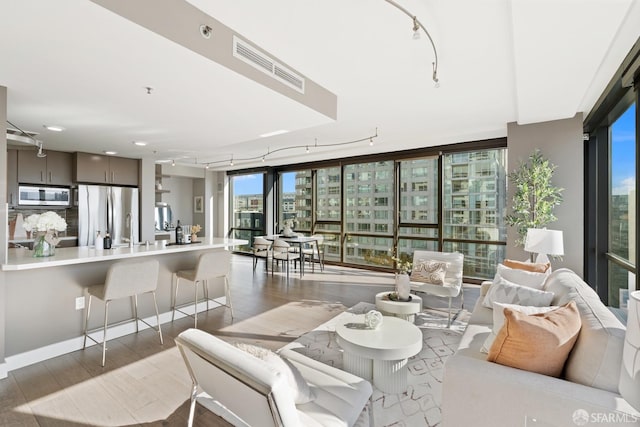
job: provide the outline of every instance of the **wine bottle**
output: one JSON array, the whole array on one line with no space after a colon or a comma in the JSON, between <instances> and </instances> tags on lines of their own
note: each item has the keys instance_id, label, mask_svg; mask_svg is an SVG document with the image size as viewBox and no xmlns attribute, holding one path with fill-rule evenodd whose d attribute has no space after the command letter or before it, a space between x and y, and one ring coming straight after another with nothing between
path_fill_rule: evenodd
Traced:
<instances>
[{"instance_id":1,"label":"wine bottle","mask_svg":"<svg viewBox=\"0 0 640 427\"><path fill-rule=\"evenodd\" d=\"M184 243L183 234L183 230L180 224L180 220L178 220L177 223L176 230L175 228L176 236L176 244L182 244Z\"/></svg>"},{"instance_id":2,"label":"wine bottle","mask_svg":"<svg viewBox=\"0 0 640 427\"><path fill-rule=\"evenodd\" d=\"M108 233L106 233L104 238L103 241L103 248L106 249L111 249L112 244L112 240L110 234Z\"/></svg>"}]
</instances>

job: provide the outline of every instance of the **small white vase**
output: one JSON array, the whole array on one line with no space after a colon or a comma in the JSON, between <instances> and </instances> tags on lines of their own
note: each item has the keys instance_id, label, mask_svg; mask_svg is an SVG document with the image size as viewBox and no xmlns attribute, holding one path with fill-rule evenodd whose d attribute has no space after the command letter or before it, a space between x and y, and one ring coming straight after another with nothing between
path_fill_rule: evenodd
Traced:
<instances>
[{"instance_id":1,"label":"small white vase","mask_svg":"<svg viewBox=\"0 0 640 427\"><path fill-rule=\"evenodd\" d=\"M293 230L289 227L285 226L282 233L285 237L291 237L293 234Z\"/></svg>"},{"instance_id":2,"label":"small white vase","mask_svg":"<svg viewBox=\"0 0 640 427\"><path fill-rule=\"evenodd\" d=\"M410 280L409 276L405 273L398 273L395 278L396 290L397 295L399 300L404 301L408 301L410 294Z\"/></svg>"}]
</instances>

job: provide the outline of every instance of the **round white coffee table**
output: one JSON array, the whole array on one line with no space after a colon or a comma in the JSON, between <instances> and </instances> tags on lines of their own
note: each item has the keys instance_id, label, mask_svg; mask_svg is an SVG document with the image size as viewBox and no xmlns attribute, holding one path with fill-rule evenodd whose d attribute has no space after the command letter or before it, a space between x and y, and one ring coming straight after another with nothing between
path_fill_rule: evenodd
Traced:
<instances>
[{"instance_id":1,"label":"round white coffee table","mask_svg":"<svg viewBox=\"0 0 640 427\"><path fill-rule=\"evenodd\" d=\"M422 311L422 300L419 296L411 294L410 301L401 301L391 300L389 297L390 291L378 293L375 297L375 304L377 309L381 311L385 315L391 315L408 321L412 323L415 321L415 314Z\"/></svg>"},{"instance_id":2,"label":"round white coffee table","mask_svg":"<svg viewBox=\"0 0 640 427\"><path fill-rule=\"evenodd\" d=\"M406 391L408 383L407 359L421 351L423 342L422 332L413 324L399 318L385 316L382 324L376 329L367 329L364 324L364 315L355 315L346 322L336 325L337 341L344 351L343 356L344 369L349 372L372 381L377 388L386 393L401 393Z\"/></svg>"}]
</instances>

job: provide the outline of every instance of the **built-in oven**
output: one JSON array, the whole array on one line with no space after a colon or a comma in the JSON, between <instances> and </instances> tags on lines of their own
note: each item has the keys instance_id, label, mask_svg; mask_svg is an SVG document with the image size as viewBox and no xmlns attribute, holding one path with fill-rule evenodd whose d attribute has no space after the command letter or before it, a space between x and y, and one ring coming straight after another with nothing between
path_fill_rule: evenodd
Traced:
<instances>
[{"instance_id":1,"label":"built-in oven","mask_svg":"<svg viewBox=\"0 0 640 427\"><path fill-rule=\"evenodd\" d=\"M45 187L35 186L19 185L19 197L18 201L20 206L69 206L71 199L71 189L66 187Z\"/></svg>"}]
</instances>

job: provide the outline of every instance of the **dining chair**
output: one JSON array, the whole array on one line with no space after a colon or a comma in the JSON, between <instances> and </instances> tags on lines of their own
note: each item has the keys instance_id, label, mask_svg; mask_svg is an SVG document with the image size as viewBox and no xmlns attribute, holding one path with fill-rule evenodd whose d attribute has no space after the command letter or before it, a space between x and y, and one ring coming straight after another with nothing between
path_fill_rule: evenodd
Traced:
<instances>
[{"instance_id":1,"label":"dining chair","mask_svg":"<svg viewBox=\"0 0 640 427\"><path fill-rule=\"evenodd\" d=\"M290 261L296 262L301 259L301 254L298 252L290 252L291 245L285 241L281 239L276 239L272 246L272 275L273 277L274 265L273 265L275 261L281 261L286 262L286 271L287 283L289 283L289 277ZM300 277L302 277L302 269L298 269L300 270Z\"/></svg>"},{"instance_id":2,"label":"dining chair","mask_svg":"<svg viewBox=\"0 0 640 427\"><path fill-rule=\"evenodd\" d=\"M137 299L138 295L148 293L152 295L155 309L157 328L161 345L163 344L163 340L155 292L156 291L159 272L159 262L153 258L148 260L131 262L118 262L111 265L108 270L104 284L94 285L86 288L89 295L84 326L84 336L83 349L86 349L87 338L98 344L102 344L102 367L105 366L109 306L112 301L129 297L133 299L133 313L135 324L136 334L139 330L139 321L154 329L154 327L138 316L138 308ZM99 342L90 335L88 328L92 302L92 297L102 300L105 306L102 342Z\"/></svg>"},{"instance_id":3,"label":"dining chair","mask_svg":"<svg viewBox=\"0 0 640 427\"><path fill-rule=\"evenodd\" d=\"M315 262L314 258L317 254L318 258L318 262L322 272L324 268L324 235L320 234L315 234L310 237L316 239L311 242L302 250L306 260L308 260L314 270Z\"/></svg>"},{"instance_id":4,"label":"dining chair","mask_svg":"<svg viewBox=\"0 0 640 427\"><path fill-rule=\"evenodd\" d=\"M252 249L253 257L253 271L255 272L259 258L265 258L265 270L269 271L268 270L268 265L269 259L272 255L272 251L271 246L272 246L272 242L262 237L254 237L253 245Z\"/></svg>"}]
</instances>

